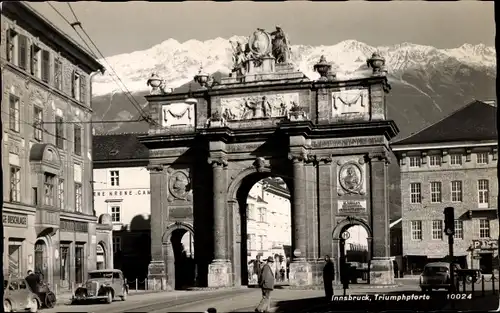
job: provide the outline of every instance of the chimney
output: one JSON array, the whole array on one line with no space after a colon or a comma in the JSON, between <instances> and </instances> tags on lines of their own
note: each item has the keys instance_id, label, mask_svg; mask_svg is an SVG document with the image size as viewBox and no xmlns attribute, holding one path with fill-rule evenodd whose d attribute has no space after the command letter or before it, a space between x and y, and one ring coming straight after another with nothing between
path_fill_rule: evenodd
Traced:
<instances>
[{"instance_id":1,"label":"chimney","mask_svg":"<svg viewBox=\"0 0 500 313\"><path fill-rule=\"evenodd\" d=\"M497 100L484 100L481 102L483 102L491 106L495 107L497 106L496 101Z\"/></svg>"}]
</instances>

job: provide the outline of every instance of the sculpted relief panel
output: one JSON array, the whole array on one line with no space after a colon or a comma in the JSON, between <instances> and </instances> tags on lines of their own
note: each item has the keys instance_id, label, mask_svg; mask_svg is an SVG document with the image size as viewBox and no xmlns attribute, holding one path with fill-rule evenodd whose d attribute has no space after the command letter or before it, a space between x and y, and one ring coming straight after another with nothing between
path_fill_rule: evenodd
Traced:
<instances>
[{"instance_id":1,"label":"sculpted relief panel","mask_svg":"<svg viewBox=\"0 0 500 313\"><path fill-rule=\"evenodd\" d=\"M339 91L332 92L332 110L334 117L349 118L353 116L357 116L362 115L369 114L369 93L367 88L363 88L361 89L343 89Z\"/></svg>"},{"instance_id":2,"label":"sculpted relief panel","mask_svg":"<svg viewBox=\"0 0 500 313\"><path fill-rule=\"evenodd\" d=\"M284 94L262 95L256 95L239 97L221 98L221 107L222 115L226 120L231 121L255 119L259 118L286 117L288 112L299 105L299 93L286 93Z\"/></svg>"},{"instance_id":3,"label":"sculpted relief panel","mask_svg":"<svg viewBox=\"0 0 500 313\"><path fill-rule=\"evenodd\" d=\"M339 166L337 170L338 184L337 191L340 196L345 194L349 194L366 195L366 176L365 163L363 158L359 157L358 159L339 159L337 162Z\"/></svg>"},{"instance_id":4,"label":"sculpted relief panel","mask_svg":"<svg viewBox=\"0 0 500 313\"><path fill-rule=\"evenodd\" d=\"M162 127L183 126L194 126L195 120L195 107L193 103L180 102L167 104L162 105Z\"/></svg>"},{"instance_id":5,"label":"sculpted relief panel","mask_svg":"<svg viewBox=\"0 0 500 313\"><path fill-rule=\"evenodd\" d=\"M190 180L188 175L185 171L179 170L175 170L170 168L168 169L169 175L168 187L170 196L168 198L169 202L176 200L174 199L181 200L186 200L190 201L191 199Z\"/></svg>"}]
</instances>

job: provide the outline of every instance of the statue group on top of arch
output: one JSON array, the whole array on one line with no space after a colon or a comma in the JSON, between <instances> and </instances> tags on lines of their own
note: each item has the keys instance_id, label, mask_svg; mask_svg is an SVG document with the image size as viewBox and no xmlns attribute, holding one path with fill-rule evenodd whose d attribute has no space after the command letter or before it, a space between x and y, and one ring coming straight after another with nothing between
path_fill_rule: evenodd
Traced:
<instances>
[{"instance_id":1,"label":"statue group on top of arch","mask_svg":"<svg viewBox=\"0 0 500 313\"><path fill-rule=\"evenodd\" d=\"M263 58L274 56L276 64L284 63L288 63L290 58L290 42L286 33L282 30L280 26L276 26L276 30L272 32L268 32L263 29L259 28L249 37L248 42L244 44L240 42L233 43L231 40L230 43L233 49L233 72L237 72L241 74L245 74L245 63L252 61L256 67L260 66Z\"/></svg>"}]
</instances>

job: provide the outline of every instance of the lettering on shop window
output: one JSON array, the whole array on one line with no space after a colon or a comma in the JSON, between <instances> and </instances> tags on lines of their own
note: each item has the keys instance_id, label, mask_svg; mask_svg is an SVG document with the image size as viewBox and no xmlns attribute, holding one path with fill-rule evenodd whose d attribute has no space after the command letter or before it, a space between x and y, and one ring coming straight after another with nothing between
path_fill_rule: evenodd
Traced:
<instances>
[{"instance_id":1,"label":"lettering on shop window","mask_svg":"<svg viewBox=\"0 0 500 313\"><path fill-rule=\"evenodd\" d=\"M85 233L88 232L88 223L76 221L65 220L61 220L60 223L60 230L63 231L77 232L81 232Z\"/></svg>"},{"instance_id":2,"label":"lettering on shop window","mask_svg":"<svg viewBox=\"0 0 500 313\"><path fill-rule=\"evenodd\" d=\"M122 190L102 191L96 191L94 192L94 196L100 197L107 196L135 196L150 195L150 190L148 189L141 189L137 190Z\"/></svg>"}]
</instances>

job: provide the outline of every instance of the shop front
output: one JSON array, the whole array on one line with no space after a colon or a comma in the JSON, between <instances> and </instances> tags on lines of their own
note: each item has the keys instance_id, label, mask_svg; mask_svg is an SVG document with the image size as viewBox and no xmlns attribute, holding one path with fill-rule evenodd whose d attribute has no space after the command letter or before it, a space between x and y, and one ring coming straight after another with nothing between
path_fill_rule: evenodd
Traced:
<instances>
[{"instance_id":1,"label":"shop front","mask_svg":"<svg viewBox=\"0 0 500 313\"><path fill-rule=\"evenodd\" d=\"M35 218L33 212L22 213L8 210L4 206L2 215L4 234L3 269L4 275L8 275L24 277L29 269L31 269L33 265L33 256L32 254L35 235L33 228Z\"/></svg>"},{"instance_id":2,"label":"shop front","mask_svg":"<svg viewBox=\"0 0 500 313\"><path fill-rule=\"evenodd\" d=\"M494 270L498 270L499 266L498 261L498 240L494 239L483 239L481 240L473 240L472 244L470 248L470 254L469 256L471 259L472 268L481 270L483 274L492 274Z\"/></svg>"},{"instance_id":3,"label":"shop front","mask_svg":"<svg viewBox=\"0 0 500 313\"><path fill-rule=\"evenodd\" d=\"M60 224L59 241L59 274L59 286L60 290L70 290L85 281L87 269L86 264L87 264L89 244L89 231L88 222L65 219L61 218Z\"/></svg>"}]
</instances>

